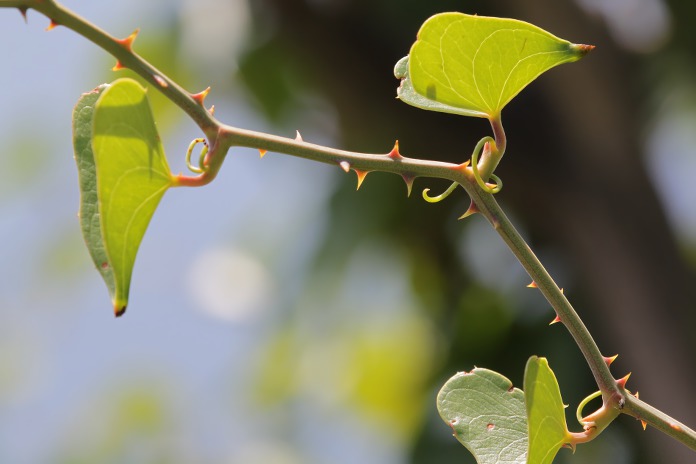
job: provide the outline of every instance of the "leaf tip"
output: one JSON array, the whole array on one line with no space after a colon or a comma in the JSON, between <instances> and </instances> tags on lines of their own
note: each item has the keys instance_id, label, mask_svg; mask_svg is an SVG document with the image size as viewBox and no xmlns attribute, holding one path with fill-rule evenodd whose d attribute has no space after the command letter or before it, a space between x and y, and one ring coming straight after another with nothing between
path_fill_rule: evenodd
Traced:
<instances>
[{"instance_id":1,"label":"leaf tip","mask_svg":"<svg viewBox=\"0 0 696 464\"><path fill-rule=\"evenodd\" d=\"M114 304L114 316L118 318L122 316L125 312L127 308L127 303L122 301L115 301Z\"/></svg>"},{"instance_id":2,"label":"leaf tip","mask_svg":"<svg viewBox=\"0 0 696 464\"><path fill-rule=\"evenodd\" d=\"M580 59L592 51L597 47L593 45L581 44L572 44L571 47L578 55Z\"/></svg>"}]
</instances>

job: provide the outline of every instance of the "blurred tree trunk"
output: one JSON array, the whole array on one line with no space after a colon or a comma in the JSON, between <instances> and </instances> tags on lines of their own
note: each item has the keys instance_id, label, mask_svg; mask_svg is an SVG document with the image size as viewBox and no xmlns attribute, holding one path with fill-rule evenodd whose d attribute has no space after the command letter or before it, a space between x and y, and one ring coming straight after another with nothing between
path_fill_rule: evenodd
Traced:
<instances>
[{"instance_id":1,"label":"blurred tree trunk","mask_svg":"<svg viewBox=\"0 0 696 464\"><path fill-rule=\"evenodd\" d=\"M573 3L548 0L521 2L505 0L502 9L510 14L563 33L563 37L599 44L597 52L579 66L561 68L546 78L538 94L548 112L542 121L535 117L535 125L542 126L550 138L546 141L535 140L533 128L529 128L528 137L518 141L516 132L512 139L510 158L514 158L503 172L507 177L519 176L520 188L526 195L511 195L509 200L529 227L566 252L588 294L587 307L578 308L581 314L591 316L591 330L602 339L601 348L621 354L614 371L617 378L632 370L633 374L628 386L633 391L639 390L643 398L692 427L696 424L696 399L692 393L696 381L693 344L689 343L688 319L694 307L693 274L680 255L643 162L643 134L640 118L647 96L639 94L637 77L641 75L640 63L621 52L598 24L589 20ZM663 462L691 462L695 454L652 429L646 436L650 441L651 452ZM520 104L517 115L508 118L509 127L524 127L525 109Z\"/></svg>"},{"instance_id":2,"label":"blurred tree trunk","mask_svg":"<svg viewBox=\"0 0 696 464\"><path fill-rule=\"evenodd\" d=\"M308 87L322 92L337 107L345 148L387 152L396 137L400 139L403 154L462 162L477 139L490 132L482 121L464 122L460 118L415 110L394 99L397 82L391 74L394 62L406 54L423 19L436 12L466 8L468 13L509 16L532 22L574 42L593 43L599 48L580 63L555 69L525 91L503 113L509 144L499 172L506 185L499 197L512 211L538 246L559 252L578 280L570 297L585 304L576 306L607 355L621 354L613 370L618 378L633 370L628 387L656 406L693 427L696 423L694 347L685 328L695 300L692 273L681 257L644 165L640 116L644 102L637 90L636 76L640 75L640 60L618 49L601 25L584 14L573 2L498 0L494 2L439 2L431 6L415 0L369 2L357 0L311 2L300 0L267 0L267 5L276 12L278 41L308 74ZM454 245L447 237L455 214L463 212L464 202L451 201L445 206L411 206L407 215L403 205L390 205L403 215L392 214L388 227L397 227L410 237L425 237L426 247L447 272L457 268ZM645 435L652 462L693 462L694 453L651 429ZM450 277L443 305L454 308L464 274L443 272ZM368 207L365 198L355 194L350 201L355 211ZM452 352L449 367L456 363L457 353Z\"/></svg>"}]
</instances>

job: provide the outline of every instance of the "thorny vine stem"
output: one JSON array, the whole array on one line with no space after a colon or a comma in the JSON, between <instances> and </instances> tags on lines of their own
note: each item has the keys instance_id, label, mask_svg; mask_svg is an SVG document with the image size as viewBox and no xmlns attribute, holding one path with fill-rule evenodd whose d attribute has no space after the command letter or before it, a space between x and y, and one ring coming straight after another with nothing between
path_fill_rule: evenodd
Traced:
<instances>
[{"instance_id":1,"label":"thorny vine stem","mask_svg":"<svg viewBox=\"0 0 696 464\"><path fill-rule=\"evenodd\" d=\"M51 19L51 27L64 26L91 41L118 59L117 68L127 68L134 71L188 114L206 136L209 150L200 167L203 172L197 177L178 176L176 185L201 186L213 180L220 168L228 150L233 146L250 147L264 151L271 151L340 166L345 170L353 169L360 177L371 171L384 171L401 175L410 187L415 177L429 177L446 179L460 184L470 196L476 211L484 215L526 270L573 337L588 363L602 394L604 410L619 411L637 418L673 437L696 451L696 432L632 395L624 389L625 379L615 380L610 372L608 358L604 358L588 330L567 299L504 213L492 194L479 186L472 169L466 162L459 165L404 157L398 152L398 143L388 154L367 154L335 149L305 142L300 139L291 139L233 127L220 123L203 105L207 90L196 95L188 92L133 51L132 44L136 33L125 39L117 39L61 5L54 0L0 0L0 8L18 8L23 15L31 8ZM484 152L479 169L482 180L490 177L506 149L506 138L500 118L498 114L490 119L493 132L495 149Z\"/></svg>"}]
</instances>

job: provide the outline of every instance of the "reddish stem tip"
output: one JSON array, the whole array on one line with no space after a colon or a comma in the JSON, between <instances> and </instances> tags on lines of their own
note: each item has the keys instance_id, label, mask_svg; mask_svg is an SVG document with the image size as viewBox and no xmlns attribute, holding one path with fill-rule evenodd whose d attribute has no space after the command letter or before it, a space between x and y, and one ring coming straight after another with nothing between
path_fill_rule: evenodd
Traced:
<instances>
[{"instance_id":1,"label":"reddish stem tip","mask_svg":"<svg viewBox=\"0 0 696 464\"><path fill-rule=\"evenodd\" d=\"M576 44L575 46L578 51L580 52L581 56L585 56L596 48L597 47L593 45L581 44Z\"/></svg>"}]
</instances>

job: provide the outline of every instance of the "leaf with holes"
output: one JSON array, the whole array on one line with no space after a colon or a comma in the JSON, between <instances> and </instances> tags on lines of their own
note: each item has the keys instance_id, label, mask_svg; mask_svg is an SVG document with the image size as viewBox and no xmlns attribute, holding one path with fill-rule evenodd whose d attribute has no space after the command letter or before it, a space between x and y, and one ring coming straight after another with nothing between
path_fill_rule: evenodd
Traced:
<instances>
[{"instance_id":1,"label":"leaf with holes","mask_svg":"<svg viewBox=\"0 0 696 464\"><path fill-rule=\"evenodd\" d=\"M102 89L95 103L94 95L88 94L79 101L74 114L75 152L80 174L80 186L82 195L80 214L84 236L91 254L108 287L116 316L122 315L127 305L132 271L138 249L151 218L162 197L173 181L156 128L144 88L132 79L120 79Z\"/></svg>"},{"instance_id":2,"label":"leaf with holes","mask_svg":"<svg viewBox=\"0 0 696 464\"><path fill-rule=\"evenodd\" d=\"M559 450L569 439L564 408L557 380L546 359L533 356L527 362L524 379L524 387L529 428L529 464L550 464Z\"/></svg>"},{"instance_id":3,"label":"leaf with holes","mask_svg":"<svg viewBox=\"0 0 696 464\"><path fill-rule=\"evenodd\" d=\"M585 45L576 45L555 36L538 27L518 20L476 16L459 13L442 13L429 18L422 26L408 56L408 71L397 69L397 77L403 79L398 96L407 103L422 108L491 119L498 117L503 107L526 86L547 70L560 64L578 60L595 47Z\"/></svg>"},{"instance_id":4,"label":"leaf with holes","mask_svg":"<svg viewBox=\"0 0 696 464\"><path fill-rule=\"evenodd\" d=\"M440 391L437 398L437 406L441 417L452 428L454 435L474 456L478 464L525 464L527 453L527 424L524 394L521 390L512 387L512 383L507 378L496 372L481 368L476 368L469 372L458 373L447 381Z\"/></svg>"}]
</instances>

